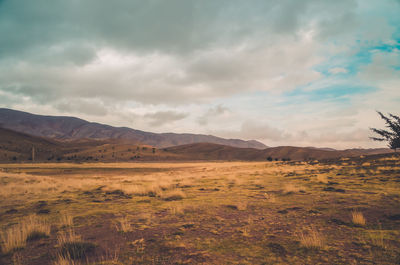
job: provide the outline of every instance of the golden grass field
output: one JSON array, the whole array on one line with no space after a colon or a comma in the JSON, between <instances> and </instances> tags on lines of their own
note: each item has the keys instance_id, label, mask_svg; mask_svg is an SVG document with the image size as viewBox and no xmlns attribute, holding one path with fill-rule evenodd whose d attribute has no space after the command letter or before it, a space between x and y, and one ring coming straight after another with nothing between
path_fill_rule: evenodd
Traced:
<instances>
[{"instance_id":1,"label":"golden grass field","mask_svg":"<svg viewBox=\"0 0 400 265\"><path fill-rule=\"evenodd\" d=\"M398 156L386 155L339 160L328 162L220 162L166 163L8 164L0 164L0 215L1 245L0 264L31 264L35 265L56 264L135 264L400 264L400 161Z\"/></svg>"}]
</instances>

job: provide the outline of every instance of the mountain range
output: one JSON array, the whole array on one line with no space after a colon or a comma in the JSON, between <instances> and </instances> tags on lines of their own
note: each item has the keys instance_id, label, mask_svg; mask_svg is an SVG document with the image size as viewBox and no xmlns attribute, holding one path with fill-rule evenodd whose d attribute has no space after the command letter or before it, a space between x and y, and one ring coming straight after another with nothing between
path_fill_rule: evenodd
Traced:
<instances>
[{"instance_id":1,"label":"mountain range","mask_svg":"<svg viewBox=\"0 0 400 265\"><path fill-rule=\"evenodd\" d=\"M51 116L37 115L25 112L4 108L0 108L0 127L32 135L62 140L91 139L103 140L106 139L113 139L128 140L133 143L139 143L153 146L159 148L195 143L205 142L243 148L248 148L265 149L267 146L260 142L253 140L248 141L237 139L226 139L210 135L195 134L159 133L154 133L137 130L125 127L115 127L103 124L96 123L73 117L59 116Z\"/></svg>"},{"instance_id":2,"label":"mountain range","mask_svg":"<svg viewBox=\"0 0 400 265\"><path fill-rule=\"evenodd\" d=\"M305 160L326 159L386 153L392 152L388 148L368 149L358 149L338 150L326 148L282 146L276 147L267 147L256 141L246 141L238 139L225 139L213 136L192 134L175 134L171 133L159 134L141 131L123 127L114 127L102 124L88 122L79 118L36 115L24 112L7 109L0 109L0 162L19 162L35 160L39 162L48 161L58 161L89 162L100 161L105 162L138 161L162 161L229 160L261 161L272 160Z\"/></svg>"}]
</instances>

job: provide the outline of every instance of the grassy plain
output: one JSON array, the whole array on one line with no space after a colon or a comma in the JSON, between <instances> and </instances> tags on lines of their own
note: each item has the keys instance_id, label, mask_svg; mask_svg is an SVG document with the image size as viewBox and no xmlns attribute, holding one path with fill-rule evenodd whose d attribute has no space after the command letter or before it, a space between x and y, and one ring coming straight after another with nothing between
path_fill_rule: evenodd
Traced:
<instances>
[{"instance_id":1,"label":"grassy plain","mask_svg":"<svg viewBox=\"0 0 400 265\"><path fill-rule=\"evenodd\" d=\"M300 162L222 162L166 163L8 164L0 164L0 217L1 245L0 264L170 264L400 264L400 157L386 155L310 163Z\"/></svg>"}]
</instances>

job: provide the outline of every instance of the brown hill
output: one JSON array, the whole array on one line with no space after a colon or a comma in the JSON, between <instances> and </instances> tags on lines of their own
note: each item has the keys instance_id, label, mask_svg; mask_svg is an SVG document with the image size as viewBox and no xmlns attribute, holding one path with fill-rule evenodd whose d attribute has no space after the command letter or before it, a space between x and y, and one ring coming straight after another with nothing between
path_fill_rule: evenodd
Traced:
<instances>
[{"instance_id":1,"label":"brown hill","mask_svg":"<svg viewBox=\"0 0 400 265\"><path fill-rule=\"evenodd\" d=\"M330 151L313 148L293 147L288 146L269 148L262 150L251 148L239 148L222 145L206 143L199 143L172 147L160 149L147 145L137 144L133 144L129 141L114 139L103 140L83 139L63 141L34 136L18 132L3 128L0 128L0 162L23 162L32 161L32 150L34 147L34 162L97 162L159 161L222 160L265 161L269 158L280 160L306 160L325 159L366 155L392 152L388 149L354 149L338 151Z\"/></svg>"},{"instance_id":2,"label":"brown hill","mask_svg":"<svg viewBox=\"0 0 400 265\"><path fill-rule=\"evenodd\" d=\"M75 117L55 116L46 116L33 114L4 108L0 108L0 127L32 135L62 140L91 139L103 140L108 139L128 140L132 143L149 145L160 148L202 142L206 142L242 148L250 148L263 149L267 147L260 142L252 140L248 141L237 139L226 139L210 135L190 134L163 133L159 134L137 130L125 127L117 127L96 123L86 121Z\"/></svg>"},{"instance_id":3,"label":"brown hill","mask_svg":"<svg viewBox=\"0 0 400 265\"><path fill-rule=\"evenodd\" d=\"M171 160L180 160L177 155L160 150L151 146L134 144L126 141L113 139L109 140L103 140L83 139L64 141L55 140L43 137L39 137L17 132L4 128L0 128L0 162L29 162L34 157L35 162L93 162L97 161L108 162L131 161L148 161ZM32 150L32 149L34 149L34 156Z\"/></svg>"},{"instance_id":4,"label":"brown hill","mask_svg":"<svg viewBox=\"0 0 400 265\"><path fill-rule=\"evenodd\" d=\"M206 143L198 143L172 147L163 149L166 151L183 157L190 157L196 160L240 160L263 161L267 160L269 158L281 160L283 159L298 160L306 160L323 159L343 157L349 157L374 154L385 153L391 152L391 150L386 148L374 149L358 149L338 150L330 151L322 149L306 147L300 147L284 146L269 148L263 150L259 150L250 148L236 148L228 146Z\"/></svg>"}]
</instances>

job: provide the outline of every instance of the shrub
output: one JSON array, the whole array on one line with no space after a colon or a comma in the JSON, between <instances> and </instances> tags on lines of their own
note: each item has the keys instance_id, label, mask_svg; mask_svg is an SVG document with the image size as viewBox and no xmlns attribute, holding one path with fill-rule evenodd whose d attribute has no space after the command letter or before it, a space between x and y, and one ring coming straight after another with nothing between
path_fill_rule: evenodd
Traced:
<instances>
[{"instance_id":1,"label":"shrub","mask_svg":"<svg viewBox=\"0 0 400 265\"><path fill-rule=\"evenodd\" d=\"M306 234L302 232L300 235L300 242L302 246L308 249L319 249L323 247L324 246L324 242L322 237L320 233L313 228L312 230L307 233Z\"/></svg>"},{"instance_id":2,"label":"shrub","mask_svg":"<svg viewBox=\"0 0 400 265\"><path fill-rule=\"evenodd\" d=\"M87 254L91 252L95 249L95 245L93 243L80 241L75 241L77 242L67 242L63 244L61 250L61 254L64 256L69 256L73 259L79 259L84 258L88 255Z\"/></svg>"},{"instance_id":3,"label":"shrub","mask_svg":"<svg viewBox=\"0 0 400 265\"><path fill-rule=\"evenodd\" d=\"M61 233L58 237L58 241L61 247L61 253L62 257L68 257L72 259L79 259L84 258L91 252L95 249L95 245L92 243L83 241L80 236L76 234L74 230L70 229L66 232Z\"/></svg>"},{"instance_id":4,"label":"shrub","mask_svg":"<svg viewBox=\"0 0 400 265\"><path fill-rule=\"evenodd\" d=\"M362 212L354 211L352 213L352 220L353 224L363 226L366 224L366 221L364 217Z\"/></svg>"}]
</instances>

